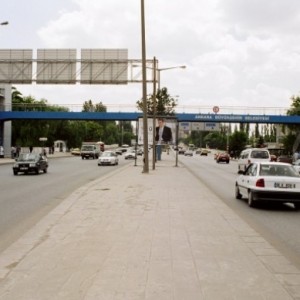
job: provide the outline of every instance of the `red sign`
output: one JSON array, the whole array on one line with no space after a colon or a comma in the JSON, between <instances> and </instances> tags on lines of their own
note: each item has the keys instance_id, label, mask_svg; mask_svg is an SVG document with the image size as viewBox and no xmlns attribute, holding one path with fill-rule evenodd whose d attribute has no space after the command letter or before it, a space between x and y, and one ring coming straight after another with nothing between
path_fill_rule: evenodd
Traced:
<instances>
[{"instance_id":1,"label":"red sign","mask_svg":"<svg viewBox=\"0 0 300 300\"><path fill-rule=\"evenodd\" d=\"M213 108L213 112L216 113L220 112L219 111L219 107L218 106L214 106Z\"/></svg>"}]
</instances>

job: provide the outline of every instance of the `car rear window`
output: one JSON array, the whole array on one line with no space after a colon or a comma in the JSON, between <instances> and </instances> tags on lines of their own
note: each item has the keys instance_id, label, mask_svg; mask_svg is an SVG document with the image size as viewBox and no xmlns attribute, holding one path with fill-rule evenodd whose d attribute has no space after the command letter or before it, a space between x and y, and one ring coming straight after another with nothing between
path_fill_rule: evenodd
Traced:
<instances>
[{"instance_id":1,"label":"car rear window","mask_svg":"<svg viewBox=\"0 0 300 300\"><path fill-rule=\"evenodd\" d=\"M266 151L257 151L255 150L251 152L251 158L260 159L268 159L269 157L269 153Z\"/></svg>"}]
</instances>

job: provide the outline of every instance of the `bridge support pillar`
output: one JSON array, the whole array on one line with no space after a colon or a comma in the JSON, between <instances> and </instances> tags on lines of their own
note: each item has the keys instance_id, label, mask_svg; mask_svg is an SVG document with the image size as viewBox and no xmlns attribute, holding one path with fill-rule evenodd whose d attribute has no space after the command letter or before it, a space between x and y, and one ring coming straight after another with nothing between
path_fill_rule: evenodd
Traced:
<instances>
[{"instance_id":1,"label":"bridge support pillar","mask_svg":"<svg viewBox=\"0 0 300 300\"><path fill-rule=\"evenodd\" d=\"M10 157L11 155L11 133L12 135L11 128L11 121L0 121L0 146L3 146L4 150L4 156L6 157ZM5 111L11 111L11 106L12 102L11 97L11 87L10 85L6 85L0 84L0 110Z\"/></svg>"}]
</instances>

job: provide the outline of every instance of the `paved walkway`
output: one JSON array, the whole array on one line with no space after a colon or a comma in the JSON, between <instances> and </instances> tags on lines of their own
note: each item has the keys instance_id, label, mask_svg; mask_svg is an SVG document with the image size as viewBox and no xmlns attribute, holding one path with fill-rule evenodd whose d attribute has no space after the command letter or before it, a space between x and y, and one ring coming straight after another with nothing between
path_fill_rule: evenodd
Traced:
<instances>
[{"instance_id":1,"label":"paved walkway","mask_svg":"<svg viewBox=\"0 0 300 300\"><path fill-rule=\"evenodd\" d=\"M221 299L279 299L300 299L300 271L239 217L181 164L176 167L173 155L164 155L163 160L158 162L154 171L150 170L149 174L142 174L142 166L129 164L76 190L33 228L0 255L0 300L45 300L68 299L101 300L176 299L180 300Z\"/></svg>"}]
</instances>

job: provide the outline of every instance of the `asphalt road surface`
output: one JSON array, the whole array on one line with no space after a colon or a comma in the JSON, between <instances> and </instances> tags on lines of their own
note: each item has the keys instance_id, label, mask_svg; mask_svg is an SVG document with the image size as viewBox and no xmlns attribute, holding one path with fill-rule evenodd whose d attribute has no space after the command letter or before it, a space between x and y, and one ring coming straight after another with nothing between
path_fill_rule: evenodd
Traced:
<instances>
[{"instance_id":1,"label":"asphalt road surface","mask_svg":"<svg viewBox=\"0 0 300 300\"><path fill-rule=\"evenodd\" d=\"M234 191L235 185L235 180L237 176L237 162L232 160L229 164L223 163L216 163L211 153L208 157L196 155L190 158L179 154L179 161L185 164L188 169L203 182L245 221L275 247L287 257L296 265L300 268L300 211L297 211L292 204L272 204L270 203L261 205L257 208L249 208L246 200L236 200Z\"/></svg>"}]
</instances>

